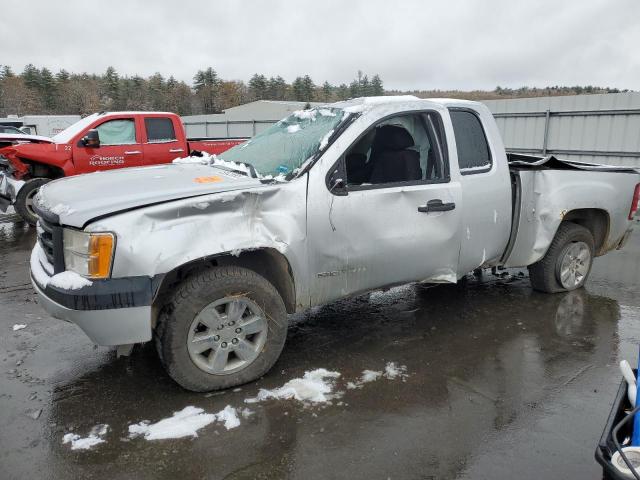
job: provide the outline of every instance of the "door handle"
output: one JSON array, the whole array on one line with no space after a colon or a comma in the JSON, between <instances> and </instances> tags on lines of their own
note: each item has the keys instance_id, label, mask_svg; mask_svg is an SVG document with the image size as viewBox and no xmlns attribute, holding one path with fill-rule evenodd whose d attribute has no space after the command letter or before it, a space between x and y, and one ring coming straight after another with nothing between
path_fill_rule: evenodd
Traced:
<instances>
[{"instance_id":1,"label":"door handle","mask_svg":"<svg viewBox=\"0 0 640 480\"><path fill-rule=\"evenodd\" d=\"M125 151L124 154L127 155L131 155L140 154L143 152L135 150L137 151Z\"/></svg>"},{"instance_id":2,"label":"door handle","mask_svg":"<svg viewBox=\"0 0 640 480\"><path fill-rule=\"evenodd\" d=\"M428 201L426 205L422 206L418 206L418 212L424 213L437 212L451 211L451 210L455 209L455 203L451 202L447 203L443 203L441 199L435 199Z\"/></svg>"},{"instance_id":3,"label":"door handle","mask_svg":"<svg viewBox=\"0 0 640 480\"><path fill-rule=\"evenodd\" d=\"M180 153L184 152L184 149L180 148L181 149L171 149L170 148L169 153Z\"/></svg>"}]
</instances>

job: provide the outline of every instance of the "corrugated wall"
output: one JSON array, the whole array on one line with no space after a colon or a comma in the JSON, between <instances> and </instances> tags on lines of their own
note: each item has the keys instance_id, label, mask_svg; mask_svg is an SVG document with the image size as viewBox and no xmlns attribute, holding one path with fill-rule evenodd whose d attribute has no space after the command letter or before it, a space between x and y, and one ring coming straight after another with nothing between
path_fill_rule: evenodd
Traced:
<instances>
[{"instance_id":1,"label":"corrugated wall","mask_svg":"<svg viewBox=\"0 0 640 480\"><path fill-rule=\"evenodd\" d=\"M551 154L580 161L640 167L640 93L584 95L484 101L495 116L507 149L526 153Z\"/></svg>"}]
</instances>

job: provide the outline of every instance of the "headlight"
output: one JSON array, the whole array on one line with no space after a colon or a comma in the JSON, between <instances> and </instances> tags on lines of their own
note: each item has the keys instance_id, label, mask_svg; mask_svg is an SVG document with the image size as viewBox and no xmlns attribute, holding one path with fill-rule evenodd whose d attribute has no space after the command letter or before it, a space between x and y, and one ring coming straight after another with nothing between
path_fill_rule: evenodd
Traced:
<instances>
[{"instance_id":1,"label":"headlight","mask_svg":"<svg viewBox=\"0 0 640 480\"><path fill-rule=\"evenodd\" d=\"M110 274L114 248L114 235L111 233L88 233L64 228L63 239L65 268L88 278L99 279L108 278Z\"/></svg>"}]
</instances>

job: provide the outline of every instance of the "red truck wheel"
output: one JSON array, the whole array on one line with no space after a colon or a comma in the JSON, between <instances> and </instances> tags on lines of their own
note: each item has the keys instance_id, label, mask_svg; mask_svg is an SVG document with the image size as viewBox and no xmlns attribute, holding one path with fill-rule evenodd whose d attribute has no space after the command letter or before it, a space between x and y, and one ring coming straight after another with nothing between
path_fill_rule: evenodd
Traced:
<instances>
[{"instance_id":1,"label":"red truck wheel","mask_svg":"<svg viewBox=\"0 0 640 480\"><path fill-rule=\"evenodd\" d=\"M27 181L18 192L14 206L16 211L25 221L31 225L36 225L38 218L33 208L33 204L35 197L42 185L47 183L51 180L47 178L36 178Z\"/></svg>"}]
</instances>

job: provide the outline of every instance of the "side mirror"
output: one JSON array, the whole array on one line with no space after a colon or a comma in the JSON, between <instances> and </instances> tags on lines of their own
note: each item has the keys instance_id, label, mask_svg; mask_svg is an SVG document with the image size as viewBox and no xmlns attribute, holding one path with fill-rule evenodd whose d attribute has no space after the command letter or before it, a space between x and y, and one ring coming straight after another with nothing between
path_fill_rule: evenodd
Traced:
<instances>
[{"instance_id":1,"label":"side mirror","mask_svg":"<svg viewBox=\"0 0 640 480\"><path fill-rule=\"evenodd\" d=\"M330 193L334 195L341 196L347 196L347 186L345 181L338 168L331 173L328 179L327 184Z\"/></svg>"},{"instance_id":2,"label":"side mirror","mask_svg":"<svg viewBox=\"0 0 640 480\"><path fill-rule=\"evenodd\" d=\"M100 145L99 133L98 133L97 129L90 129L87 133L81 140L82 144L86 147L93 148L98 148Z\"/></svg>"}]
</instances>

